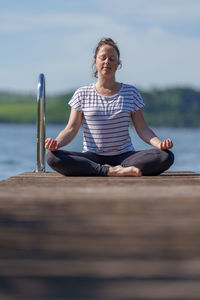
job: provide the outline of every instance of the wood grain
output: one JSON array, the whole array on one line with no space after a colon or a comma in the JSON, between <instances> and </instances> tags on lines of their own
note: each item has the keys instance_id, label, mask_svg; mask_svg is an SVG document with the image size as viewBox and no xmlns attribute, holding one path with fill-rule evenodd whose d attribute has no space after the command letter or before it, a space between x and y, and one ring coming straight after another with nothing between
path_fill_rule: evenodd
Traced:
<instances>
[{"instance_id":1,"label":"wood grain","mask_svg":"<svg viewBox=\"0 0 200 300\"><path fill-rule=\"evenodd\" d=\"M192 172L169 172L156 177L124 178L90 177L65 177L56 173L24 173L0 182L0 300L27 300L31 299L42 300L86 299L91 300L99 299L134 300L176 300L186 300L200 299L200 175Z\"/></svg>"}]
</instances>

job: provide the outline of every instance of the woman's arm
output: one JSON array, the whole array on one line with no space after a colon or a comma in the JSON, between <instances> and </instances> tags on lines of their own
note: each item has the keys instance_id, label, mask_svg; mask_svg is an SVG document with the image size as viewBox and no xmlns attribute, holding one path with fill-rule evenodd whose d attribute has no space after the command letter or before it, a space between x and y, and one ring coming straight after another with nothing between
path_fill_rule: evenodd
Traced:
<instances>
[{"instance_id":1,"label":"woman's arm","mask_svg":"<svg viewBox=\"0 0 200 300\"><path fill-rule=\"evenodd\" d=\"M170 138L163 140L165 141L161 141L156 135L148 126L144 118L142 110L137 110L139 111L133 112L131 113L131 117L135 128L137 133L141 139L145 141L146 143L150 144L155 147L159 149L165 150L169 149L173 147L173 143Z\"/></svg>"},{"instance_id":2,"label":"woman's arm","mask_svg":"<svg viewBox=\"0 0 200 300\"><path fill-rule=\"evenodd\" d=\"M72 108L67 126L62 130L56 138L57 139L48 138L46 139L45 144L45 148L51 151L55 151L71 142L78 132L81 125L82 119L82 113L77 110L73 108Z\"/></svg>"}]
</instances>

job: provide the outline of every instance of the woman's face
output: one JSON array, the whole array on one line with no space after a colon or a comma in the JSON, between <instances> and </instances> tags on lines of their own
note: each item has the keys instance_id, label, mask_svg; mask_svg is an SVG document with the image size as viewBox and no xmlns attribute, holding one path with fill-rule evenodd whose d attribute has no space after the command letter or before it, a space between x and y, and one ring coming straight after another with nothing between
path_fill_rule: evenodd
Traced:
<instances>
[{"instance_id":1,"label":"woman's face","mask_svg":"<svg viewBox=\"0 0 200 300\"><path fill-rule=\"evenodd\" d=\"M94 63L98 72L98 78L100 74L101 75L104 77L112 77L114 76L119 64L119 60L117 52L112 46L108 45L105 45L101 47L98 52L95 60Z\"/></svg>"}]
</instances>

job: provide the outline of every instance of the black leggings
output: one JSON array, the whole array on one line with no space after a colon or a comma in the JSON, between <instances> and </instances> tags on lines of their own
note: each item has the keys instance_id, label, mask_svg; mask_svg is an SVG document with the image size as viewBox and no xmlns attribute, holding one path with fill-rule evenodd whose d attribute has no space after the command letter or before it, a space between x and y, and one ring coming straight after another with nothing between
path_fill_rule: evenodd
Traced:
<instances>
[{"instance_id":1,"label":"black leggings","mask_svg":"<svg viewBox=\"0 0 200 300\"><path fill-rule=\"evenodd\" d=\"M108 164L112 166L120 165L124 167L134 166L140 169L143 176L149 176L158 175L165 171L172 165L174 160L174 156L172 152L168 150L165 151L157 149L151 149L147 150L139 151L136 152L132 151L124 153L119 155L113 156L108 156L98 155L94 153L90 152L71 152L63 150L54 151L47 153L47 161L50 167L56 171L66 176L107 176L108 171L109 167L104 164Z\"/></svg>"}]
</instances>

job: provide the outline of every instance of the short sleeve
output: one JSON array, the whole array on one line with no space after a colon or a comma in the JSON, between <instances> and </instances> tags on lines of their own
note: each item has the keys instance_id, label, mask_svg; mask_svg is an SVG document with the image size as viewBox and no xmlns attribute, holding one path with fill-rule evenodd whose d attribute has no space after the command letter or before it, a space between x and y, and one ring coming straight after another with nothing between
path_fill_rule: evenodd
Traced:
<instances>
[{"instance_id":1,"label":"short sleeve","mask_svg":"<svg viewBox=\"0 0 200 300\"><path fill-rule=\"evenodd\" d=\"M82 99L83 97L81 89L78 89L74 94L71 99L68 103L70 106L79 111L82 112Z\"/></svg>"},{"instance_id":2,"label":"short sleeve","mask_svg":"<svg viewBox=\"0 0 200 300\"><path fill-rule=\"evenodd\" d=\"M141 95L137 89L137 88L134 87L133 92L133 111L136 111L142 109L145 105Z\"/></svg>"}]
</instances>

